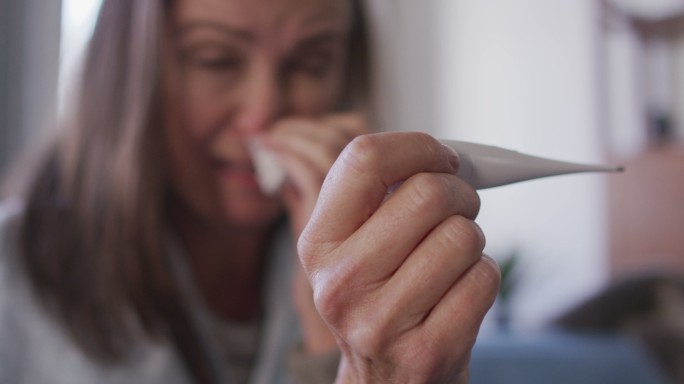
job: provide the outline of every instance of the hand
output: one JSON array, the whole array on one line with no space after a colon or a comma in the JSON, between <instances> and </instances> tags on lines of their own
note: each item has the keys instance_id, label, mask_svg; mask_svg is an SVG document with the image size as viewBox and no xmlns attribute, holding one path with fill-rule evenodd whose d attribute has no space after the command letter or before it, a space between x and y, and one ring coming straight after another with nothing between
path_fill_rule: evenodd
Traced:
<instances>
[{"instance_id":1,"label":"hand","mask_svg":"<svg viewBox=\"0 0 684 384\"><path fill-rule=\"evenodd\" d=\"M337 382L389 382L394 383L467 382L469 357L483 317L494 301L500 278L498 267L483 254L484 236L474 221L479 209L479 198L473 189L454 175L459 160L453 152L428 135L416 133L382 133L359 137L348 146L333 167L323 186L316 208L298 243L299 255L312 285L317 309L332 331L343 354ZM388 197L388 188L404 182Z\"/></svg>"},{"instance_id":2,"label":"hand","mask_svg":"<svg viewBox=\"0 0 684 384\"><path fill-rule=\"evenodd\" d=\"M318 198L321 186L330 168L344 148L354 137L367 132L367 124L364 117L355 113L331 115L316 119L290 118L278 122L263 139L265 144L276 151L287 174L288 180L280 193L288 211L294 238L298 238L309 219ZM313 301L313 294L310 284L298 262L293 280L293 292L294 302L302 327L304 348L311 354L326 353L337 348L336 341L316 311Z\"/></svg>"},{"instance_id":3,"label":"hand","mask_svg":"<svg viewBox=\"0 0 684 384\"><path fill-rule=\"evenodd\" d=\"M281 196L287 208L295 238L297 238L308 221L315 205L324 179L341 152L352 139L368 131L367 123L364 117L357 113L347 113L325 116L317 119L295 118L290 118L279 121L263 138L264 143L277 152L279 158L287 174L287 181L281 192Z\"/></svg>"}]
</instances>

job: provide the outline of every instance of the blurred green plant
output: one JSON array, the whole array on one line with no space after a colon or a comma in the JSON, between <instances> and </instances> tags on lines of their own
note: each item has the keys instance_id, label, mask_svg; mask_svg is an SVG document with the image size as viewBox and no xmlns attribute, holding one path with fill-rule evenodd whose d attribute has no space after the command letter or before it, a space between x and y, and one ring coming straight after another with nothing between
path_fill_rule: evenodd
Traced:
<instances>
[{"instance_id":1,"label":"blurred green plant","mask_svg":"<svg viewBox=\"0 0 684 384\"><path fill-rule=\"evenodd\" d=\"M497 298L497 310L496 317L499 328L503 331L509 331L512 317L512 311L511 300L518 285L520 276L519 271L519 254L517 250L512 250L506 258L499 260L499 265L501 272L501 282Z\"/></svg>"},{"instance_id":2,"label":"blurred green plant","mask_svg":"<svg viewBox=\"0 0 684 384\"><path fill-rule=\"evenodd\" d=\"M501 274L501 283L498 294L500 300L508 301L516 288L518 280L517 271L519 260L519 256L517 250L511 252L508 256L499 263Z\"/></svg>"}]
</instances>

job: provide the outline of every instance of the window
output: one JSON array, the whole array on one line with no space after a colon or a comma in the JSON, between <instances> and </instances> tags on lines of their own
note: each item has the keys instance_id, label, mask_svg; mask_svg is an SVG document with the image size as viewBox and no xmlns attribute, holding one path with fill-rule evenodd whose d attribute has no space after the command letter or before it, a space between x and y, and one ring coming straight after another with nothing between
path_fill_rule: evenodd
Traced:
<instances>
[{"instance_id":1,"label":"window","mask_svg":"<svg viewBox=\"0 0 684 384\"><path fill-rule=\"evenodd\" d=\"M63 0L62 4L61 27L61 42L58 104L60 111L64 104L64 99L68 92L74 76L80 65L84 50L92 32L102 0Z\"/></svg>"}]
</instances>

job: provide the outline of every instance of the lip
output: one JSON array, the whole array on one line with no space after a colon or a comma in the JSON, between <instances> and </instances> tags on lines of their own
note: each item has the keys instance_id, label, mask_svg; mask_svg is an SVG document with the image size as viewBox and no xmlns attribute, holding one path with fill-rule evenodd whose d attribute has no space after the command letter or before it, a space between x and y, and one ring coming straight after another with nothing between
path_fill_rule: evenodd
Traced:
<instances>
[{"instance_id":1,"label":"lip","mask_svg":"<svg viewBox=\"0 0 684 384\"><path fill-rule=\"evenodd\" d=\"M219 179L228 182L228 183L240 185L252 189L258 189L258 183L256 178L255 169L250 161L235 160L231 161L229 160L215 159L213 162L213 168Z\"/></svg>"}]
</instances>

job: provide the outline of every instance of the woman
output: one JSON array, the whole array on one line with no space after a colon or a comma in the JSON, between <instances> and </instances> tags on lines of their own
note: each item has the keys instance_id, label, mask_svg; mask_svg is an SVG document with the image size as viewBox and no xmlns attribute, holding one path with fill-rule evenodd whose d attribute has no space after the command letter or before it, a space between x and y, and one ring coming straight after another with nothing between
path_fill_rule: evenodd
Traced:
<instances>
[{"instance_id":1,"label":"woman","mask_svg":"<svg viewBox=\"0 0 684 384\"><path fill-rule=\"evenodd\" d=\"M423 134L381 134L352 139L368 130L364 118L353 110L363 103L366 64L363 16L356 0L174 0L105 0L87 56L72 118L38 167L21 207L3 220L3 292L14 292L0 301L1 326L3 351L0 382L23 382L321 382L326 375L341 382L381 381L387 382L467 380L467 357L482 317L492 302L498 279L497 269L482 256L483 238L474 221L479 203L475 192L453 176L458 156ZM276 153L288 179L274 197L260 192L247 143L257 142ZM300 238L299 253L305 269L300 268L288 238Z\"/></svg>"}]
</instances>

